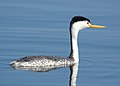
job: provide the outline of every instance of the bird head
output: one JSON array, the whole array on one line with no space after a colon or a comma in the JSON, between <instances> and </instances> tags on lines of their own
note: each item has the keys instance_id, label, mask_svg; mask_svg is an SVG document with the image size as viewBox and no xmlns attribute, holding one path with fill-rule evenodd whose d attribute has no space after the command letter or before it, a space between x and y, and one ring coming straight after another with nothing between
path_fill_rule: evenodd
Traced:
<instances>
[{"instance_id":1,"label":"bird head","mask_svg":"<svg viewBox=\"0 0 120 86\"><path fill-rule=\"evenodd\" d=\"M106 26L95 25L91 24L90 20L82 16L74 16L71 21L70 24L70 29L75 29L79 31L86 28L106 28Z\"/></svg>"}]
</instances>

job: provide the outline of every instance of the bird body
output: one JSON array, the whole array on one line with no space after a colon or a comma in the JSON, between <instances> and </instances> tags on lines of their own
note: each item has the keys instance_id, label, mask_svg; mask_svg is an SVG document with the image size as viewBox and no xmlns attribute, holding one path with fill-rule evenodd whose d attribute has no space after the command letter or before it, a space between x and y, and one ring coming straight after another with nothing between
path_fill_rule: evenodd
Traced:
<instances>
[{"instance_id":1,"label":"bird body","mask_svg":"<svg viewBox=\"0 0 120 86\"><path fill-rule=\"evenodd\" d=\"M43 67L48 66L51 65L49 66L55 65L53 66L61 65L59 66L67 65L65 66L70 65L74 64L73 63L73 61L71 59L67 58L60 57L50 56L26 56L28 57L21 58L15 61L11 62L12 66L22 66L20 67L25 66L42 66Z\"/></svg>"},{"instance_id":2,"label":"bird body","mask_svg":"<svg viewBox=\"0 0 120 86\"><path fill-rule=\"evenodd\" d=\"M89 19L86 18L81 16L74 16L71 21L70 24L70 29L69 27L70 32L70 36L71 50L70 54L68 58L63 58L52 56L30 56L19 59L10 63L11 66L19 68L19 67L38 66L42 67L49 66L56 66L54 67L64 66L73 65L75 63L79 63L79 57L78 42L78 34L80 30L87 28L105 28L105 26L100 26L91 24Z\"/></svg>"}]
</instances>

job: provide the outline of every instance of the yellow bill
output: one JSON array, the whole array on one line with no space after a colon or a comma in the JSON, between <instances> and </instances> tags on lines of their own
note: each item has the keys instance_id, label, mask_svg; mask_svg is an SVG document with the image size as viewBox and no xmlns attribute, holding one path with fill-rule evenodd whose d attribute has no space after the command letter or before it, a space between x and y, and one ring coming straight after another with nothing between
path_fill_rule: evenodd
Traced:
<instances>
[{"instance_id":1,"label":"yellow bill","mask_svg":"<svg viewBox=\"0 0 120 86\"><path fill-rule=\"evenodd\" d=\"M88 24L90 27L91 28L106 28L106 26L96 25L94 25L90 23Z\"/></svg>"}]
</instances>

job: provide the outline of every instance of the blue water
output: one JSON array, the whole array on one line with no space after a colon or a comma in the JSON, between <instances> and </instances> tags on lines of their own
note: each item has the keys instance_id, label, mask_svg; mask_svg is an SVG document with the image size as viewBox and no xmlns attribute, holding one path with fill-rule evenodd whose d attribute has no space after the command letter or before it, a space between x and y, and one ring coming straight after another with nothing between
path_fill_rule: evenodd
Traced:
<instances>
[{"instance_id":1,"label":"blue water","mask_svg":"<svg viewBox=\"0 0 120 86\"><path fill-rule=\"evenodd\" d=\"M107 29L86 29L80 32L79 37L79 43L80 61L79 66L76 86L119 86L120 84L120 28L120 10L119 12L120 4L119 6L120 1L118 0L79 0L72 1L72 0L67 1L63 0L55 1L57 0L38 0L40 1L34 0L0 0L0 76L0 86L68 86L69 84L70 71L69 67L67 68L62 68L47 72L35 72L16 70L12 69L9 65L9 62L22 57L32 55L45 55L62 56L67 57L70 51L69 36L69 22L74 15L82 15L90 19L93 24L107 25Z\"/></svg>"}]
</instances>

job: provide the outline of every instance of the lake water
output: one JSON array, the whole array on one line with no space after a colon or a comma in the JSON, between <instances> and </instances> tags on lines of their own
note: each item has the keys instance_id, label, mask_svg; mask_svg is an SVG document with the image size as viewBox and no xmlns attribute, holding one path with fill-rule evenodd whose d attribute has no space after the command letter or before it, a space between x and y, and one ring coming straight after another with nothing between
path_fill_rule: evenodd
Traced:
<instances>
[{"instance_id":1,"label":"lake water","mask_svg":"<svg viewBox=\"0 0 120 86\"><path fill-rule=\"evenodd\" d=\"M9 63L14 60L25 56L36 55L45 55L62 56L67 57L70 51L69 34L69 23L71 19L74 15L82 15L90 19L93 24L107 25L107 29L86 29L80 32L78 40L79 40L80 64L79 62L78 70L76 86L119 86L120 84L120 26L120 10L119 12L120 4L119 6L120 1L118 0L73 0L75 1L69 0L58 0L60 1L52 0L23 0L0 0L0 86L68 86L70 79L70 67L53 70L48 72L36 72L19 70L15 70L10 67Z\"/></svg>"}]
</instances>

